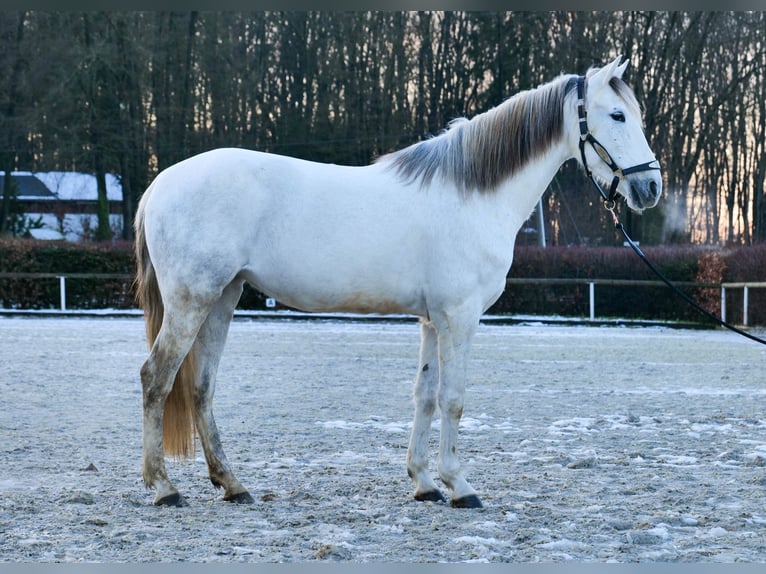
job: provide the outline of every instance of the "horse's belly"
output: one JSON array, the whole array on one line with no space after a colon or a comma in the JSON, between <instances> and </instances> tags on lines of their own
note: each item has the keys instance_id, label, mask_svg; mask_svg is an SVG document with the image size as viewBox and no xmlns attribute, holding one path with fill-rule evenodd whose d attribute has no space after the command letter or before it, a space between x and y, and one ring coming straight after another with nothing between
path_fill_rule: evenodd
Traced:
<instances>
[{"instance_id":1,"label":"horse's belly","mask_svg":"<svg viewBox=\"0 0 766 574\"><path fill-rule=\"evenodd\" d=\"M393 299L389 299L379 296L372 296L367 293L355 293L351 294L343 294L339 297L320 299L313 297L306 297L305 294L298 296L292 306L288 301L284 301L289 306L309 312L331 312L390 315L395 314L421 314L418 306L406 303Z\"/></svg>"},{"instance_id":2,"label":"horse's belly","mask_svg":"<svg viewBox=\"0 0 766 574\"><path fill-rule=\"evenodd\" d=\"M387 278L359 281L358 277L346 276L338 272L331 277L323 273L312 274L308 265L298 273L289 273L286 269L277 270L273 273L247 271L243 274L246 280L258 290L289 307L309 312L335 312L390 315L395 314L412 314L424 316L426 311L425 301L421 286L405 281L394 284Z\"/></svg>"}]
</instances>

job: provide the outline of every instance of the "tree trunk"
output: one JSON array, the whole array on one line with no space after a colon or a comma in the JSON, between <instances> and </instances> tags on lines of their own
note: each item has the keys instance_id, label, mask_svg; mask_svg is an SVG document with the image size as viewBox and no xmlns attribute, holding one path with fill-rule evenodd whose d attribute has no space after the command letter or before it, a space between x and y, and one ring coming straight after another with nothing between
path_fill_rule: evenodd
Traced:
<instances>
[{"instance_id":1,"label":"tree trunk","mask_svg":"<svg viewBox=\"0 0 766 574\"><path fill-rule=\"evenodd\" d=\"M8 128L6 135L6 149L2 154L0 166L4 172L3 196L0 205L0 237L11 232L11 209L16 190L12 184L11 173L15 170L16 156L16 143L18 139L18 129L16 125L16 103L19 98L19 87L22 68L22 62L20 46L23 40L26 12L19 12L14 45L13 66L9 81L8 101L5 110L5 121Z\"/></svg>"},{"instance_id":2,"label":"tree trunk","mask_svg":"<svg viewBox=\"0 0 766 574\"><path fill-rule=\"evenodd\" d=\"M127 154L123 154L120 161L122 176L121 180L122 192L122 213L123 221L122 238L126 240L131 240L134 238L133 227L133 216L134 212L133 201L134 192L131 185L132 181L130 174L130 167L128 164Z\"/></svg>"},{"instance_id":3,"label":"tree trunk","mask_svg":"<svg viewBox=\"0 0 766 574\"><path fill-rule=\"evenodd\" d=\"M113 236L110 224L109 211L109 206L107 194L106 175L104 168L103 154L98 149L97 144L94 140L94 147L97 151L94 153L95 175L97 183L97 215L98 223L96 231L95 239L99 241L104 241L111 240Z\"/></svg>"}]
</instances>

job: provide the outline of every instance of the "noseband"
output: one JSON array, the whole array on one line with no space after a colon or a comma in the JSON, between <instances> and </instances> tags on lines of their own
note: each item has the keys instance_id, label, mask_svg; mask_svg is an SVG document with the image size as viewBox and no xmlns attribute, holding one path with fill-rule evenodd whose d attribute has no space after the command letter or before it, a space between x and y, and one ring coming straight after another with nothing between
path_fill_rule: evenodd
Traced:
<instances>
[{"instance_id":1,"label":"noseband","mask_svg":"<svg viewBox=\"0 0 766 574\"><path fill-rule=\"evenodd\" d=\"M643 171L660 170L659 163L656 159L624 169L620 168L603 145L590 133L587 123L587 113L585 105L585 84L586 78L580 75L577 79L577 94L578 98L577 105L580 135L579 146L582 161L586 174L596 187L603 199L605 207L610 210L614 210L618 185L626 175ZM608 194L602 187L593 175L587 163L585 152L586 143L590 144L601 159L612 171L613 177Z\"/></svg>"}]
</instances>

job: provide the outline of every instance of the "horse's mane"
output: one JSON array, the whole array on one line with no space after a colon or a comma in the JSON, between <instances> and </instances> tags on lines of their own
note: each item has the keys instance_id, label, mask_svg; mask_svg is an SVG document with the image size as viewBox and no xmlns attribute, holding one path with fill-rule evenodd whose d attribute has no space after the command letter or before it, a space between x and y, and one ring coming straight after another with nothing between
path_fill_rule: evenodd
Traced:
<instances>
[{"instance_id":1,"label":"horse's mane","mask_svg":"<svg viewBox=\"0 0 766 574\"><path fill-rule=\"evenodd\" d=\"M401 177L410 182L419 180L423 186L429 184L437 174L466 191L492 192L504 180L513 175L529 161L544 153L563 135L564 100L568 92L575 87L574 76L562 76L537 88L518 93L498 106L471 119L459 118L451 122L446 130L438 135L382 157L378 160L390 162Z\"/></svg>"}]
</instances>

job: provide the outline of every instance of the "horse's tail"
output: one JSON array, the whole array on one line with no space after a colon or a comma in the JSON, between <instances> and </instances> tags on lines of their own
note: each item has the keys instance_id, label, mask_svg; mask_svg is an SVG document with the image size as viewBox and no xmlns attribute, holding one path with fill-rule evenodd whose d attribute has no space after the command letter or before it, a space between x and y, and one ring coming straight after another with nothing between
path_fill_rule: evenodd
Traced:
<instances>
[{"instance_id":1,"label":"horse's tail","mask_svg":"<svg viewBox=\"0 0 766 574\"><path fill-rule=\"evenodd\" d=\"M164 404L163 427L163 443L165 453L178 458L189 458L194 454L195 448L194 402L193 393L195 380L197 376L196 361L192 346L176 375L172 389ZM147 248L144 224L144 202L141 200L135 218L135 254L137 265L135 291L138 304L143 311L146 324L147 341L151 349L162 325L164 309L154 267Z\"/></svg>"}]
</instances>

